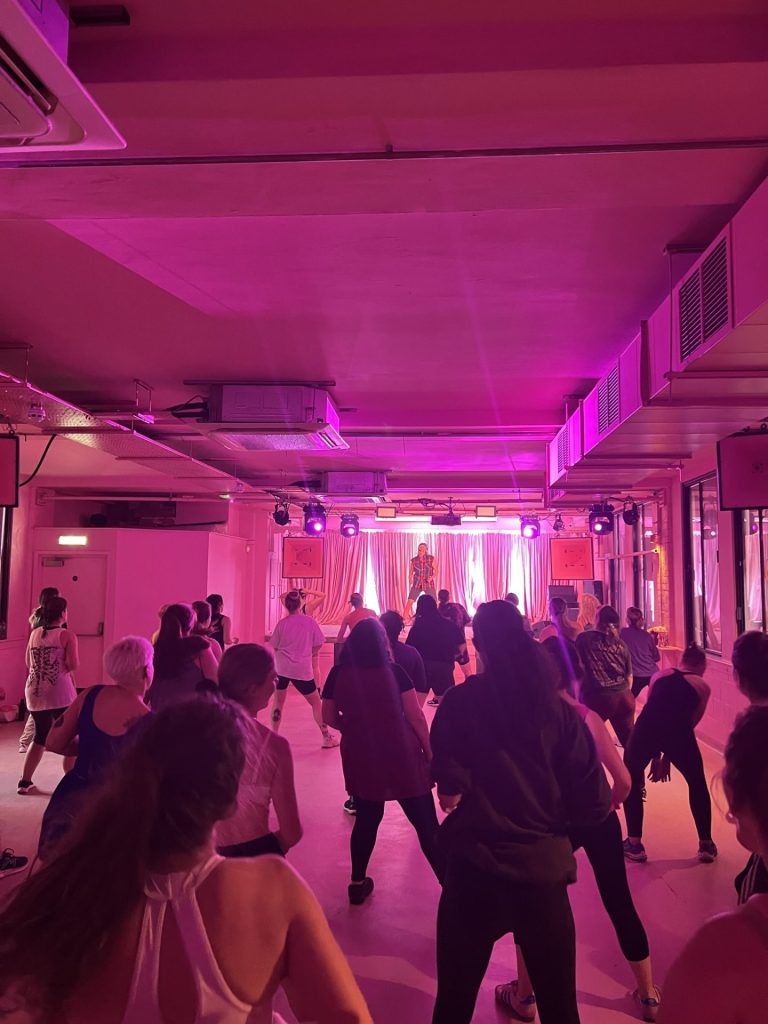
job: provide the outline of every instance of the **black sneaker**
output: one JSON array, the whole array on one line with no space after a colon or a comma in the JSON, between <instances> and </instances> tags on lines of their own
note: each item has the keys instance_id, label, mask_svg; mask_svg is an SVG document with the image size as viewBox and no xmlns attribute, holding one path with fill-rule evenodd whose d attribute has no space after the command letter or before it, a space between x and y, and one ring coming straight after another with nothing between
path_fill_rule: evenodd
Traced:
<instances>
[{"instance_id":1,"label":"black sneaker","mask_svg":"<svg viewBox=\"0 0 768 1024\"><path fill-rule=\"evenodd\" d=\"M350 904L355 905L361 905L370 895L374 888L374 883L371 877L366 877L362 883L351 883L348 887L348 895Z\"/></svg>"},{"instance_id":2,"label":"black sneaker","mask_svg":"<svg viewBox=\"0 0 768 1024\"><path fill-rule=\"evenodd\" d=\"M427 701L427 705L435 707L439 706L440 702L437 698L434 698Z\"/></svg>"},{"instance_id":3,"label":"black sneaker","mask_svg":"<svg viewBox=\"0 0 768 1024\"><path fill-rule=\"evenodd\" d=\"M346 813L353 816L356 815L356 809L354 801L354 798L350 797L347 801L344 802L343 808Z\"/></svg>"},{"instance_id":4,"label":"black sneaker","mask_svg":"<svg viewBox=\"0 0 768 1024\"><path fill-rule=\"evenodd\" d=\"M33 791L34 791L34 783L30 780L21 779L18 784L17 791L18 795L25 795Z\"/></svg>"},{"instance_id":5,"label":"black sneaker","mask_svg":"<svg viewBox=\"0 0 768 1024\"><path fill-rule=\"evenodd\" d=\"M15 856L13 849L5 849L0 855L0 880L7 875L13 874L24 870L28 863L28 857Z\"/></svg>"}]
</instances>

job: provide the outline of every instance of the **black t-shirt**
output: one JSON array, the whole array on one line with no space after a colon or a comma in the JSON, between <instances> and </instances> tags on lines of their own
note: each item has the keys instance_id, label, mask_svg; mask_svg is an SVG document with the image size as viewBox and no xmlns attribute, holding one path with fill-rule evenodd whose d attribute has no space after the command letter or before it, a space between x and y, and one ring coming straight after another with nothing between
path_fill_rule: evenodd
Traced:
<instances>
[{"instance_id":1,"label":"black t-shirt","mask_svg":"<svg viewBox=\"0 0 768 1024\"><path fill-rule=\"evenodd\" d=\"M355 669L355 666L341 664L333 667L329 673L322 690L322 698L330 700L334 698L334 693L335 685L339 672L347 668ZM388 666L391 669L400 692L404 692L414 688L414 683L406 672L398 664L392 663Z\"/></svg>"},{"instance_id":2,"label":"black t-shirt","mask_svg":"<svg viewBox=\"0 0 768 1024\"><path fill-rule=\"evenodd\" d=\"M418 650L425 662L446 662L452 665L455 659L457 649L465 643L464 631L453 622L439 614L418 617L408 635L406 643Z\"/></svg>"},{"instance_id":3,"label":"black t-shirt","mask_svg":"<svg viewBox=\"0 0 768 1024\"><path fill-rule=\"evenodd\" d=\"M420 692L427 692L428 688L423 660L419 652L413 647L397 641L391 644L394 661L408 676L412 681L414 688Z\"/></svg>"}]
</instances>

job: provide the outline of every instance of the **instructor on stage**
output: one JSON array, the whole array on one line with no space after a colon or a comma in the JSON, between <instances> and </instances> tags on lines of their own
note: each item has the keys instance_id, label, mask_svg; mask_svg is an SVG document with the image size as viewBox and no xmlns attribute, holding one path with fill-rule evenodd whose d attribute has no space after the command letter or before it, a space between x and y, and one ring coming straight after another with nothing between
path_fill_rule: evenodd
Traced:
<instances>
[{"instance_id":1,"label":"instructor on stage","mask_svg":"<svg viewBox=\"0 0 768 1024\"><path fill-rule=\"evenodd\" d=\"M434 556L428 554L428 547L426 543L421 543L418 547L416 557L412 558L410 563L409 590L408 599L403 613L403 617L406 623L410 622L413 606L415 602L421 594L427 594L436 600L436 585L435 581L437 572L438 564Z\"/></svg>"}]
</instances>

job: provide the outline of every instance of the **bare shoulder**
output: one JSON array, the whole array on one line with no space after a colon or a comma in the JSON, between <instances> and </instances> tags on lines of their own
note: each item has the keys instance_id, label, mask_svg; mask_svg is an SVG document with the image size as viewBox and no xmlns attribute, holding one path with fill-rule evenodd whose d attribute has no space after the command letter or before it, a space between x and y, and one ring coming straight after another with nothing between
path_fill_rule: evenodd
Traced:
<instances>
[{"instance_id":1,"label":"bare shoulder","mask_svg":"<svg viewBox=\"0 0 768 1024\"><path fill-rule=\"evenodd\" d=\"M251 906L264 908L268 902L285 910L288 917L304 900L310 891L301 877L284 858L276 855L265 855L253 858L226 858L211 877L216 880L224 895L232 895L233 899L244 902L243 896L251 896L255 902Z\"/></svg>"}]
</instances>

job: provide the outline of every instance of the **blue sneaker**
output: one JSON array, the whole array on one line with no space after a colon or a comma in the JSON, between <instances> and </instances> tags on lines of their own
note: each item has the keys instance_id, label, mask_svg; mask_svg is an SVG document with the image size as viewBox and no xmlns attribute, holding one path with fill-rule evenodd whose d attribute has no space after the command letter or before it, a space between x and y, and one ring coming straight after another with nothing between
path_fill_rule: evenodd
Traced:
<instances>
[{"instance_id":1,"label":"blue sneaker","mask_svg":"<svg viewBox=\"0 0 768 1024\"><path fill-rule=\"evenodd\" d=\"M636 862L647 862L647 855L645 849L642 843L633 843L628 838L623 841L623 851L626 859Z\"/></svg>"}]
</instances>

